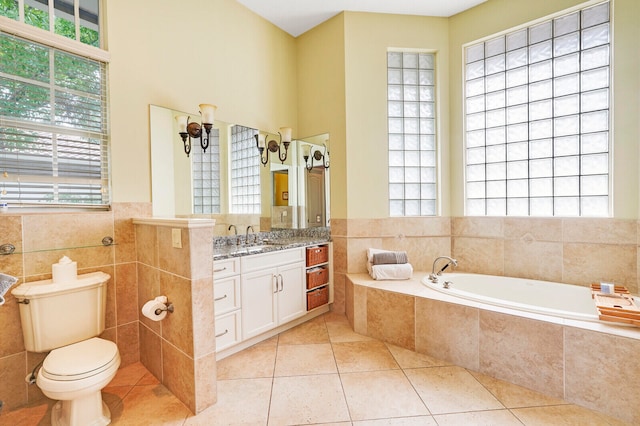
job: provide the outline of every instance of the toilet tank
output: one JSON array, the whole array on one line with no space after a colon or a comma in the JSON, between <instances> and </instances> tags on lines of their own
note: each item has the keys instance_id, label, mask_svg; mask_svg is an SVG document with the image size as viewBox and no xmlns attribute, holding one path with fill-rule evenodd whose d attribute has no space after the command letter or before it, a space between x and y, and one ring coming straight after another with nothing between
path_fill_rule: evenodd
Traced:
<instances>
[{"instance_id":1,"label":"toilet tank","mask_svg":"<svg viewBox=\"0 0 640 426\"><path fill-rule=\"evenodd\" d=\"M107 283L110 278L108 274L101 272L95 272L87 274L78 275L77 280L61 283L54 283L50 280L46 280L24 283L12 290L12 294L20 301L19 309L26 351L39 352L44 352L94 337L99 335L104 331Z\"/></svg>"}]
</instances>

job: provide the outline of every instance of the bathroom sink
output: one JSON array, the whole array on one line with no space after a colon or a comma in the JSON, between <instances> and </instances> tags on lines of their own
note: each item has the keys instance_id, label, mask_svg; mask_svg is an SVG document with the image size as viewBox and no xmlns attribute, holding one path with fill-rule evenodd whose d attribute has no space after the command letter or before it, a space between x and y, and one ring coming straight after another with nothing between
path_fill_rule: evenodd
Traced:
<instances>
[{"instance_id":1,"label":"bathroom sink","mask_svg":"<svg viewBox=\"0 0 640 426\"><path fill-rule=\"evenodd\" d=\"M254 245L252 246L248 246L240 248L238 248L237 252L240 253L259 253L263 251L269 245Z\"/></svg>"}]
</instances>

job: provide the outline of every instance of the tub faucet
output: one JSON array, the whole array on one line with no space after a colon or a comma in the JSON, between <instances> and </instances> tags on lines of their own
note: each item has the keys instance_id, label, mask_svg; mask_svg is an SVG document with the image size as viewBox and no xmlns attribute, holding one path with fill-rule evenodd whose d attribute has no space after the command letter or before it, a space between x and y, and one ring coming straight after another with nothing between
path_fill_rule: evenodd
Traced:
<instances>
[{"instance_id":1,"label":"tub faucet","mask_svg":"<svg viewBox=\"0 0 640 426\"><path fill-rule=\"evenodd\" d=\"M438 283L438 276L440 276L444 270L446 270L450 265L457 266L457 260L447 256L440 256L435 259L433 263L432 272L429 276L429 280L434 283ZM436 272L436 263L441 259L447 259L448 261L441 269Z\"/></svg>"},{"instance_id":2,"label":"tub faucet","mask_svg":"<svg viewBox=\"0 0 640 426\"><path fill-rule=\"evenodd\" d=\"M254 228L250 225L248 226L247 226L245 239L247 244L249 244L249 235L250 235L249 231L253 232L254 234L254 242L256 241Z\"/></svg>"}]
</instances>

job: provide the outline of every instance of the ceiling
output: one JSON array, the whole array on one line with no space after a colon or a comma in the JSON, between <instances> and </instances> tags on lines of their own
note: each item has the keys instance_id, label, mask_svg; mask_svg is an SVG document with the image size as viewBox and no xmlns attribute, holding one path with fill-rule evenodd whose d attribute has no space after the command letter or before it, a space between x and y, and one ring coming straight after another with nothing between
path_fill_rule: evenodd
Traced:
<instances>
[{"instance_id":1,"label":"ceiling","mask_svg":"<svg viewBox=\"0 0 640 426\"><path fill-rule=\"evenodd\" d=\"M366 12L446 17L451 16L484 2L487 0L236 0L240 3L288 33L295 37L318 25L343 11Z\"/></svg>"}]
</instances>

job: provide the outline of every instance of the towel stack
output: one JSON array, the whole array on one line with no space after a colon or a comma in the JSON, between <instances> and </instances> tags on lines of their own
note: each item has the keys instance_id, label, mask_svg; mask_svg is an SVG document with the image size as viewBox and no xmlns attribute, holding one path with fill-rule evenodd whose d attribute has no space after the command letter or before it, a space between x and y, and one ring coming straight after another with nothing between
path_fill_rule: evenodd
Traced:
<instances>
[{"instance_id":1,"label":"towel stack","mask_svg":"<svg viewBox=\"0 0 640 426\"><path fill-rule=\"evenodd\" d=\"M370 248L367 251L367 269L372 278L376 280L403 280L412 278L413 269L412 266L408 261L407 253L403 251L392 251Z\"/></svg>"}]
</instances>

